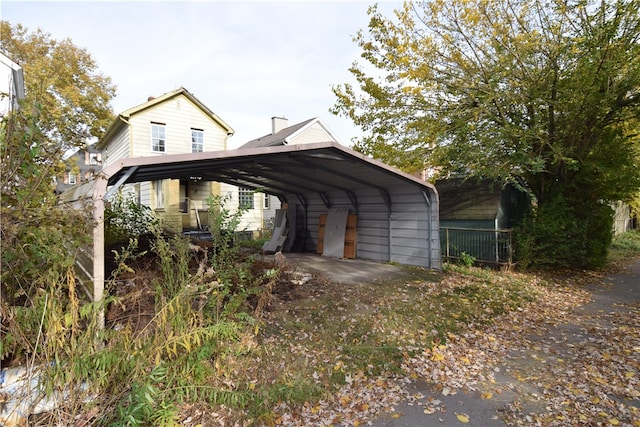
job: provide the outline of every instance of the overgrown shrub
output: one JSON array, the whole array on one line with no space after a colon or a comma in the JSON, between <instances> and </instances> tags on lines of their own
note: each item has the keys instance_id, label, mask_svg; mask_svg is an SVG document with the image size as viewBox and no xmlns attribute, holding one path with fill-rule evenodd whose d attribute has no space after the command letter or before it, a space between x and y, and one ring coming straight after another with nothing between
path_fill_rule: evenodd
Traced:
<instances>
[{"instance_id":1,"label":"overgrown shrub","mask_svg":"<svg viewBox=\"0 0 640 427\"><path fill-rule=\"evenodd\" d=\"M233 211L228 207L231 197L230 195L223 196L217 195L211 195L207 200L209 220L209 232L211 233L213 241L213 254L212 261L214 269L226 270L233 262L238 251L238 248L234 246L235 235L241 222L242 215L249 210L247 207L239 206L237 210Z\"/></svg>"},{"instance_id":2,"label":"overgrown shrub","mask_svg":"<svg viewBox=\"0 0 640 427\"><path fill-rule=\"evenodd\" d=\"M86 217L80 212L69 211L58 205L54 190L52 178L60 171L61 157L50 157L50 153L45 152L43 146L45 139L38 129L38 118L15 112L4 117L0 123L0 150L2 158L0 173L1 200L0 204L2 249L2 298L10 303L17 298L29 298L38 287L39 278L42 273L61 265L65 267L72 263L75 248L80 246L77 237L83 235L79 232L87 225Z\"/></svg>"},{"instance_id":3,"label":"overgrown shrub","mask_svg":"<svg viewBox=\"0 0 640 427\"><path fill-rule=\"evenodd\" d=\"M607 262L607 252L612 240L613 212L608 205L601 203L586 203L574 199L570 203L564 196L557 196L533 210L516 229L516 256L519 267L524 269L559 268L600 268Z\"/></svg>"},{"instance_id":4,"label":"overgrown shrub","mask_svg":"<svg viewBox=\"0 0 640 427\"><path fill-rule=\"evenodd\" d=\"M113 200L106 204L104 216L105 216L105 243L108 245L120 242L126 242L144 235L152 235L158 231L160 226L160 220L155 214L152 209L139 203L131 196L119 191L116 195Z\"/></svg>"},{"instance_id":5,"label":"overgrown shrub","mask_svg":"<svg viewBox=\"0 0 640 427\"><path fill-rule=\"evenodd\" d=\"M0 355L3 366L20 365L39 368L42 391L58 394L60 408L36 420L39 425L66 425L80 423L96 425L176 425L181 403L200 402L239 408L262 405L262 398L244 388L226 385L223 381L226 357L252 352L256 325L253 310L263 298L261 289L269 291L275 272L254 274L248 266L233 259L232 245L222 244L214 269L204 256L198 269L193 268L194 254L183 236L163 234L152 212L122 195L117 196L106 212L108 239L122 241L122 249L114 259L117 266L105 289L112 291L103 301L91 302L74 272L74 262L80 247L89 243L93 223L89 211L78 211L58 205L51 179L58 171L56 160L44 158L39 146L42 136L37 129L37 119L16 117L1 124L0 147L3 158L1 174L2 290L0 309L2 320ZM108 328L101 327L104 310L126 307L132 299L150 296L147 321L136 323L128 316L107 322ZM234 238L223 231L234 226L233 215L220 209L218 241ZM145 261L138 262L137 236L150 236ZM131 286L130 296L118 292L125 286ZM147 315L139 310L136 317Z\"/></svg>"}]
</instances>

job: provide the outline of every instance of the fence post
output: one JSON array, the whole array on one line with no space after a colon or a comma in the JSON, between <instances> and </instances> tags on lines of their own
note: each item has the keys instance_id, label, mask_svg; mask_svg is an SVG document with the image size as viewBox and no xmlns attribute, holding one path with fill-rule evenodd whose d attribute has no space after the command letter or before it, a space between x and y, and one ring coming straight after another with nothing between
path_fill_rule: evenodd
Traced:
<instances>
[{"instance_id":1,"label":"fence post","mask_svg":"<svg viewBox=\"0 0 640 427\"><path fill-rule=\"evenodd\" d=\"M449 242L449 228L445 228L446 236L446 257L448 263L450 261Z\"/></svg>"}]
</instances>

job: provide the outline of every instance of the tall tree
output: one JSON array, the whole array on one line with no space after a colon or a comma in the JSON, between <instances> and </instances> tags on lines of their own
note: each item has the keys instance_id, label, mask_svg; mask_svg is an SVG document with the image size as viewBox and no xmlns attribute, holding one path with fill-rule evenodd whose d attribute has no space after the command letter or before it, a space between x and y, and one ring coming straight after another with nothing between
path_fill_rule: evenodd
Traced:
<instances>
[{"instance_id":1,"label":"tall tree","mask_svg":"<svg viewBox=\"0 0 640 427\"><path fill-rule=\"evenodd\" d=\"M348 116L370 134L355 146L360 150L409 171L422 168L424 163L438 168L444 173L461 173L521 183L535 198L539 206L563 199L575 221L580 211L607 200L627 199L640 188L638 140L636 136L640 114L640 2L635 0L432 0L407 3L390 18L383 17L375 7L371 7L368 33L360 31L354 39L361 46L365 67L355 62L351 70L360 87L345 84L334 87L337 100L332 112Z\"/></svg>"},{"instance_id":2,"label":"tall tree","mask_svg":"<svg viewBox=\"0 0 640 427\"><path fill-rule=\"evenodd\" d=\"M98 72L96 64L86 51L73 45L70 40L56 41L40 30L30 33L20 25L12 26L7 22L0 20L0 47L5 54L23 67L26 98L22 101L19 109L4 116L0 122L0 152L2 160L0 164L0 232L2 244L0 274L0 302L30 304L38 289L51 285L66 274L73 265L74 251L87 235L86 229L87 223L81 212L69 211L58 205L54 192L53 179L64 170L64 154L70 150L91 142L92 138L100 136L112 119L112 111L109 104L116 90L109 79Z\"/></svg>"},{"instance_id":3,"label":"tall tree","mask_svg":"<svg viewBox=\"0 0 640 427\"><path fill-rule=\"evenodd\" d=\"M23 67L24 73L26 98L22 108L27 109L30 115L39 117L38 125L46 140L48 153L52 154L83 146L104 132L113 119L113 112L109 103L117 91L110 78L98 71L97 64L87 51L74 45L70 39L56 40L40 29L33 32L19 24L13 25L6 21L0 21L0 49L8 56Z\"/></svg>"}]
</instances>

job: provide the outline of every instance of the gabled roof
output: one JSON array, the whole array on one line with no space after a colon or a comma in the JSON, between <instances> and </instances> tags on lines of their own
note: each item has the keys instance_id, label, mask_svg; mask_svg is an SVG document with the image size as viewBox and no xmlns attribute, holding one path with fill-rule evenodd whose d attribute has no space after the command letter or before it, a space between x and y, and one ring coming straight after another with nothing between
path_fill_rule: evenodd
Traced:
<instances>
[{"instance_id":1,"label":"gabled roof","mask_svg":"<svg viewBox=\"0 0 640 427\"><path fill-rule=\"evenodd\" d=\"M239 147L239 149L277 146L289 144L293 139L305 130L317 123L330 135L332 140L339 143L338 138L333 133L319 118L315 117L285 128L274 134L268 134L248 142Z\"/></svg>"},{"instance_id":2,"label":"gabled roof","mask_svg":"<svg viewBox=\"0 0 640 427\"><path fill-rule=\"evenodd\" d=\"M436 193L433 185L366 156L336 142L329 141L320 143L296 144L281 146L168 155L159 157L143 157L122 159L102 170L112 186L122 179L121 184L166 179L189 180L195 177L204 181L215 181L260 190L267 193L288 197L307 194L324 194L336 189L349 193L356 193L363 189L373 189L382 193L391 192L394 185L401 183ZM313 174L308 173L313 168Z\"/></svg>"},{"instance_id":3,"label":"gabled roof","mask_svg":"<svg viewBox=\"0 0 640 427\"><path fill-rule=\"evenodd\" d=\"M234 131L231 127L192 94L183 87L180 87L179 89L169 92L158 97L153 98L144 103L121 112L105 133L105 134L97 144L98 149L103 149L106 142L110 140L112 136L128 124L129 118L134 115L178 96L183 95L193 103L210 118L224 129L225 129L228 135L233 135Z\"/></svg>"}]
</instances>

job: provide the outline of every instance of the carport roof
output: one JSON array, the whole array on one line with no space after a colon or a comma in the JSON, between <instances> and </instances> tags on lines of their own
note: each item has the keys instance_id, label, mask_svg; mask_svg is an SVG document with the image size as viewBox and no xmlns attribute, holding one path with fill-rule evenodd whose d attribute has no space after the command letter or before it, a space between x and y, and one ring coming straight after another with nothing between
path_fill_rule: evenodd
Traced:
<instances>
[{"instance_id":1,"label":"carport roof","mask_svg":"<svg viewBox=\"0 0 640 427\"><path fill-rule=\"evenodd\" d=\"M319 143L243 149L123 159L103 169L109 184L118 187L122 184L167 179L176 179L188 181L216 181L254 189L282 197L286 201L288 194L304 198L305 194L314 193L325 199L328 193L343 190L351 197L363 189L375 189L388 199L390 189L402 183L419 187L436 195L435 187L419 179L334 142Z\"/></svg>"}]
</instances>

